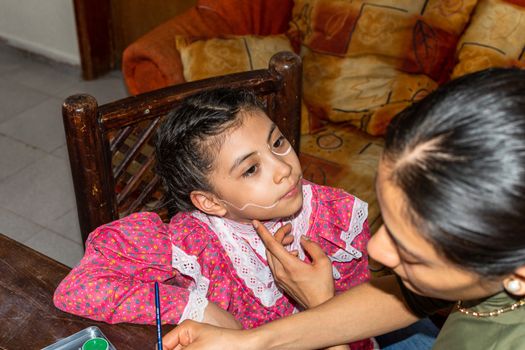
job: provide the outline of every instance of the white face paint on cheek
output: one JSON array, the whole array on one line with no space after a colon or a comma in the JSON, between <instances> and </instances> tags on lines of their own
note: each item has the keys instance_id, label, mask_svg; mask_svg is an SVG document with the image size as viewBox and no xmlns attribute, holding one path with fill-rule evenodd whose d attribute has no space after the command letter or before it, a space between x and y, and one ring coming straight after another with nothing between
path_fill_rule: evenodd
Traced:
<instances>
[{"instance_id":1,"label":"white face paint on cheek","mask_svg":"<svg viewBox=\"0 0 525 350\"><path fill-rule=\"evenodd\" d=\"M251 202L247 203L241 207L239 207L228 201L221 199L219 199L220 201L229 205L240 211L242 211L249 207L254 207L268 210L273 208L277 206L280 200L278 200L273 203L269 205L263 205L252 203ZM270 152L278 156L285 156L289 154L292 150L292 146L290 145L285 151L281 153L277 152L276 151L271 149L270 145L268 145Z\"/></svg>"},{"instance_id":2,"label":"white face paint on cheek","mask_svg":"<svg viewBox=\"0 0 525 350\"><path fill-rule=\"evenodd\" d=\"M246 209L248 207L254 207L262 209L271 209L275 207L279 202L279 200L275 201L273 204L266 206L256 204L252 203L247 203L241 207L238 207L236 206L232 203L225 200L219 199L221 201L235 208L240 211L242 211Z\"/></svg>"}]
</instances>

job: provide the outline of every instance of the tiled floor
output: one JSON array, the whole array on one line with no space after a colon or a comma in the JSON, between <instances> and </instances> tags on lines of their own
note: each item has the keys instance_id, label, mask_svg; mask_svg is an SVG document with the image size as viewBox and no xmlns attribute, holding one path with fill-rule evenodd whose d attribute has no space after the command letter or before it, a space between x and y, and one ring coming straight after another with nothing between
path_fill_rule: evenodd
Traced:
<instances>
[{"instance_id":1,"label":"tiled floor","mask_svg":"<svg viewBox=\"0 0 525 350\"><path fill-rule=\"evenodd\" d=\"M127 93L120 72L116 71L93 81L82 81L80 68L51 62L19 51L0 42L0 232L29 246L69 266L75 265L82 257L83 251L77 218L75 202L61 114L61 103L68 96L75 93L88 93L96 97L99 103L103 103L125 97Z\"/></svg>"}]
</instances>

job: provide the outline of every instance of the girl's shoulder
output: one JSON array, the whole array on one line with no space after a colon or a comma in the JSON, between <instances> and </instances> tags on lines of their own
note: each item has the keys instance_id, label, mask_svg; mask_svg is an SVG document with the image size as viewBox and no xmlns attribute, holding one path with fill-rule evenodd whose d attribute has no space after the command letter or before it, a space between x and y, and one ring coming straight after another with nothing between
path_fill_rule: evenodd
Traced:
<instances>
[{"instance_id":1,"label":"girl's shoulder","mask_svg":"<svg viewBox=\"0 0 525 350\"><path fill-rule=\"evenodd\" d=\"M100 226L91 233L88 238L88 242L103 233L114 232L121 232L125 231L125 233L130 234L137 231L144 232L155 232L160 231L165 232L165 224L157 214L153 212L136 212L138 213L133 213L127 216Z\"/></svg>"},{"instance_id":2,"label":"girl's shoulder","mask_svg":"<svg viewBox=\"0 0 525 350\"><path fill-rule=\"evenodd\" d=\"M125 247L129 248L140 244L145 240L154 241L159 245L163 245L170 240L167 226L156 213L150 212L136 212L125 217L100 226L90 234L86 242L86 252L98 245L109 247L115 246L115 249Z\"/></svg>"},{"instance_id":3,"label":"girl's shoulder","mask_svg":"<svg viewBox=\"0 0 525 350\"><path fill-rule=\"evenodd\" d=\"M319 185L305 181L305 185L310 185L312 192L312 207L314 207L317 219L328 222L343 229L348 227L352 219L352 217L357 215L366 217L368 205L357 197L349 193L342 189L326 186Z\"/></svg>"},{"instance_id":4,"label":"girl's shoulder","mask_svg":"<svg viewBox=\"0 0 525 350\"><path fill-rule=\"evenodd\" d=\"M207 242L212 244L217 242L216 237L210 226L201 220L198 215L196 215L192 212L180 212L173 216L168 225L172 238L173 243L180 242L186 240Z\"/></svg>"},{"instance_id":5,"label":"girl's shoulder","mask_svg":"<svg viewBox=\"0 0 525 350\"><path fill-rule=\"evenodd\" d=\"M313 197L316 201L320 203L327 204L344 200L356 198L354 195L350 194L344 190L340 188L330 187L331 186L320 185L303 179L303 186L306 185L312 189Z\"/></svg>"},{"instance_id":6,"label":"girl's shoulder","mask_svg":"<svg viewBox=\"0 0 525 350\"><path fill-rule=\"evenodd\" d=\"M198 218L198 215L194 215L194 212L179 212L172 217L168 225L170 229L182 230L197 234L204 234L209 233L210 229L203 221Z\"/></svg>"},{"instance_id":7,"label":"girl's shoulder","mask_svg":"<svg viewBox=\"0 0 525 350\"><path fill-rule=\"evenodd\" d=\"M159 216L159 215L153 212L137 212L131 214L127 216L100 226L97 230L112 229L127 229L131 228L142 229L153 229L160 228L165 225Z\"/></svg>"},{"instance_id":8,"label":"girl's shoulder","mask_svg":"<svg viewBox=\"0 0 525 350\"><path fill-rule=\"evenodd\" d=\"M367 203L341 189L326 186L312 185L312 204L312 208L314 208L310 222L310 236L319 243L325 252L330 255L334 261L343 262L349 262L355 259L361 258L366 250L366 244L369 238L369 232L367 223L368 207Z\"/></svg>"}]
</instances>

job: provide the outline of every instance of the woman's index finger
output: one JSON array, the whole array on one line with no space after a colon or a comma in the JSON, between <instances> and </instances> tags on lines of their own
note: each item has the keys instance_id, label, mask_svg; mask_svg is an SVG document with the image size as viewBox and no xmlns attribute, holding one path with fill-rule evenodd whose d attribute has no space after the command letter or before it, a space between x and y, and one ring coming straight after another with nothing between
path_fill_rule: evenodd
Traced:
<instances>
[{"instance_id":1,"label":"woman's index finger","mask_svg":"<svg viewBox=\"0 0 525 350\"><path fill-rule=\"evenodd\" d=\"M281 243L276 240L267 228L258 221L257 220L253 220L252 224L263 242L267 250L281 262L291 257L288 252Z\"/></svg>"}]
</instances>

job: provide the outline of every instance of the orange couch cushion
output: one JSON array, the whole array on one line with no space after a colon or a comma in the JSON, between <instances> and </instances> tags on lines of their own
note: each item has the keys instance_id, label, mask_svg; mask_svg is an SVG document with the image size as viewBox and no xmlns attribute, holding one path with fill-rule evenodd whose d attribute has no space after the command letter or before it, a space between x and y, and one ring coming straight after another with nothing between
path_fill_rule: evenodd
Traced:
<instances>
[{"instance_id":1,"label":"orange couch cushion","mask_svg":"<svg viewBox=\"0 0 525 350\"><path fill-rule=\"evenodd\" d=\"M292 41L303 45L304 65L304 99L310 111L318 117L334 121L348 121L369 133L375 135L383 134L386 126L396 113L435 88L438 84L447 80L452 69L455 46L478 0L453 1L395 0L376 2L362 1L324 0L296 0L288 34Z\"/></svg>"},{"instance_id":2,"label":"orange couch cushion","mask_svg":"<svg viewBox=\"0 0 525 350\"><path fill-rule=\"evenodd\" d=\"M270 35L282 33L287 30L293 4L293 0L231 0L227 1L199 0L196 6L164 23L144 35L125 49L123 56L122 72L130 94L137 94L184 82L180 57L174 42L176 36L210 38L222 35L243 35L247 34L262 35Z\"/></svg>"},{"instance_id":3,"label":"orange couch cushion","mask_svg":"<svg viewBox=\"0 0 525 350\"><path fill-rule=\"evenodd\" d=\"M453 71L452 78L454 78L490 67L518 67L525 68L525 0L518 1L514 0L507 1L501 0L481 0L477 6L470 23L458 45L456 54L458 62Z\"/></svg>"}]
</instances>

